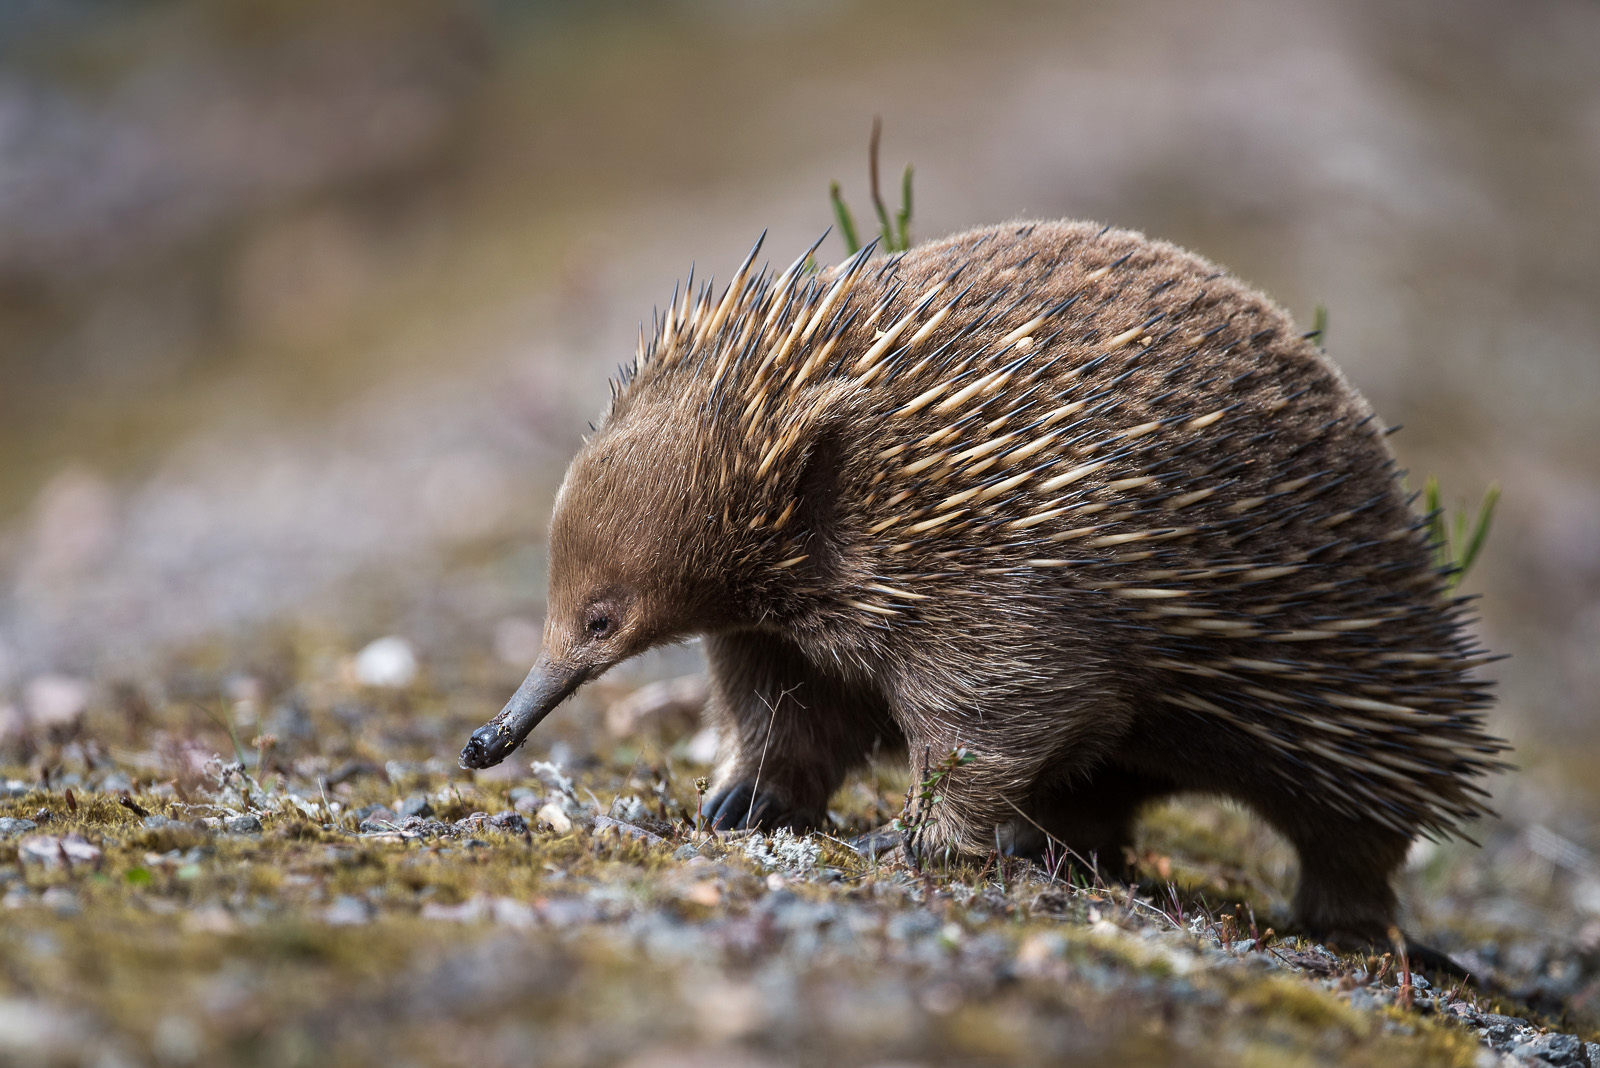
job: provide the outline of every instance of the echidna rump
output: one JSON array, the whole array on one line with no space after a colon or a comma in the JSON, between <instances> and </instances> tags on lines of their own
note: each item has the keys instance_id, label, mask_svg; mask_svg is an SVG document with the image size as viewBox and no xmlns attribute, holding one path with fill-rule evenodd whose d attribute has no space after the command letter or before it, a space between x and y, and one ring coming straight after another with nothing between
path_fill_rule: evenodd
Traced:
<instances>
[{"instance_id":1,"label":"echidna rump","mask_svg":"<svg viewBox=\"0 0 1600 1068\"><path fill-rule=\"evenodd\" d=\"M613 664L659 644L704 634L722 753L706 812L725 827L819 824L842 777L884 741L907 745L915 761L967 750L926 819L925 848L981 854L1040 829L1081 855L1119 863L1141 805L1181 790L1228 796L1249 804L1289 839L1302 861L1296 916L1309 931L1379 934L1395 919L1390 877L1416 835L1438 835L1483 812L1474 778L1497 767L1503 743L1483 732L1475 651L1370 407L1276 305L1193 254L1135 233L1073 222L983 228L886 258L864 250L832 270L808 272L809 254L775 278L746 261L725 290L686 291L658 317L598 427L572 462L556 501L550 533L550 588L542 657L509 703L462 751L464 767L497 764L569 693Z\"/></svg>"}]
</instances>

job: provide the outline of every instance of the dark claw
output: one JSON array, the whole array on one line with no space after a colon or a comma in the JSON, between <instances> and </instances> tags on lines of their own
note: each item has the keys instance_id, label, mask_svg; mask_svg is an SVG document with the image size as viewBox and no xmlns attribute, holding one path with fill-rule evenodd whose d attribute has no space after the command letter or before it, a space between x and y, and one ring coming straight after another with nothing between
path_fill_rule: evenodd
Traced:
<instances>
[{"instance_id":1,"label":"dark claw","mask_svg":"<svg viewBox=\"0 0 1600 1068\"><path fill-rule=\"evenodd\" d=\"M722 831L787 827L799 829L811 826L816 822L789 808L773 793L758 790L750 784L741 782L715 794L707 802L703 811L707 827Z\"/></svg>"},{"instance_id":2,"label":"dark claw","mask_svg":"<svg viewBox=\"0 0 1600 1068\"><path fill-rule=\"evenodd\" d=\"M853 850L860 855L873 858L890 853L903 845L904 837L901 832L890 827L882 827L852 840L848 843Z\"/></svg>"}]
</instances>

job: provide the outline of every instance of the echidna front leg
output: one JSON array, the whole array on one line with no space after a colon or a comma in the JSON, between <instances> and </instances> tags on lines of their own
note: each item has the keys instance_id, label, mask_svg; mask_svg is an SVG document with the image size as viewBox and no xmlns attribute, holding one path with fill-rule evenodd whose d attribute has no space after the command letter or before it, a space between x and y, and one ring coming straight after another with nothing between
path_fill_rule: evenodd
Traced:
<instances>
[{"instance_id":1,"label":"echidna front leg","mask_svg":"<svg viewBox=\"0 0 1600 1068\"><path fill-rule=\"evenodd\" d=\"M711 687L709 717L721 736L721 756L704 812L711 825L727 830L748 827L817 827L826 821L827 801L850 769L864 762L881 741L896 743L900 735L881 699L817 669L791 644L776 636L751 631L710 637L705 640Z\"/></svg>"},{"instance_id":2,"label":"echidna front leg","mask_svg":"<svg viewBox=\"0 0 1600 1068\"><path fill-rule=\"evenodd\" d=\"M1032 785L1040 772L1038 759L1003 746L989 747L983 740L960 740L937 732L917 733L908 735L913 799L909 822L911 832L906 846L926 858L987 855L994 848L1010 849L1019 825L1024 825ZM964 752L966 763L958 763L957 754Z\"/></svg>"}]
</instances>

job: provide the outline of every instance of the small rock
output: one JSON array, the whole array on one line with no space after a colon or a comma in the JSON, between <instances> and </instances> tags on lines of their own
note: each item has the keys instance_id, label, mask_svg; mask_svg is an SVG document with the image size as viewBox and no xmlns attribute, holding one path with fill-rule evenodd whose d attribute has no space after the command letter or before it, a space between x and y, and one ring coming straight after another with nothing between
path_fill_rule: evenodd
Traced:
<instances>
[{"instance_id":1,"label":"small rock","mask_svg":"<svg viewBox=\"0 0 1600 1068\"><path fill-rule=\"evenodd\" d=\"M1480 1018L1480 1025L1484 1030L1486 1036L1496 1045L1508 1043L1521 1031L1529 1027L1528 1023L1525 1019L1484 1012Z\"/></svg>"},{"instance_id":2,"label":"small rock","mask_svg":"<svg viewBox=\"0 0 1600 1068\"><path fill-rule=\"evenodd\" d=\"M263 827L259 819L253 815L248 814L229 817L224 821L223 826L228 833L237 834L249 834L262 832Z\"/></svg>"},{"instance_id":3,"label":"small rock","mask_svg":"<svg viewBox=\"0 0 1600 1068\"><path fill-rule=\"evenodd\" d=\"M0 838L10 838L36 829L38 825L33 821L25 818L5 817L0 817Z\"/></svg>"},{"instance_id":4,"label":"small rock","mask_svg":"<svg viewBox=\"0 0 1600 1068\"><path fill-rule=\"evenodd\" d=\"M82 1049L83 1035L90 1033L88 1022L43 1002L20 997L0 997L0 1051L5 1051L7 1063L84 1063L91 1060Z\"/></svg>"},{"instance_id":5,"label":"small rock","mask_svg":"<svg viewBox=\"0 0 1600 1068\"><path fill-rule=\"evenodd\" d=\"M703 880L693 884L683 893L683 900L709 908L714 908L722 902L722 893L720 888L714 880Z\"/></svg>"},{"instance_id":6,"label":"small rock","mask_svg":"<svg viewBox=\"0 0 1600 1068\"><path fill-rule=\"evenodd\" d=\"M264 725L264 732L274 738L280 748L313 742L316 736L316 727L305 699L298 696L291 696L275 704Z\"/></svg>"},{"instance_id":7,"label":"small rock","mask_svg":"<svg viewBox=\"0 0 1600 1068\"><path fill-rule=\"evenodd\" d=\"M87 707L91 687L86 681L65 675L48 674L35 677L28 682L24 691L24 705L34 726L49 729L70 727L78 721Z\"/></svg>"},{"instance_id":8,"label":"small rock","mask_svg":"<svg viewBox=\"0 0 1600 1068\"><path fill-rule=\"evenodd\" d=\"M579 898L556 898L545 901L538 909L540 919L548 926L555 928L564 928L580 926L594 922L600 913L592 902Z\"/></svg>"},{"instance_id":9,"label":"small rock","mask_svg":"<svg viewBox=\"0 0 1600 1068\"><path fill-rule=\"evenodd\" d=\"M426 819L436 814L426 795L416 794L405 798L399 805L398 814L402 819L414 816Z\"/></svg>"},{"instance_id":10,"label":"small rock","mask_svg":"<svg viewBox=\"0 0 1600 1068\"><path fill-rule=\"evenodd\" d=\"M199 1059L202 1040L197 1026L193 1021L175 1013L170 1013L157 1020L151 1043L159 1062L165 1064L191 1064Z\"/></svg>"},{"instance_id":11,"label":"small rock","mask_svg":"<svg viewBox=\"0 0 1600 1068\"><path fill-rule=\"evenodd\" d=\"M364 899L342 894L322 912L323 922L335 926L349 926L365 924L371 919L372 907Z\"/></svg>"},{"instance_id":12,"label":"small rock","mask_svg":"<svg viewBox=\"0 0 1600 1068\"><path fill-rule=\"evenodd\" d=\"M32 785L21 780L7 779L0 786L0 798L11 799L25 796L34 789Z\"/></svg>"},{"instance_id":13,"label":"small rock","mask_svg":"<svg viewBox=\"0 0 1600 1068\"><path fill-rule=\"evenodd\" d=\"M421 907L420 916L426 920L441 920L465 923L470 923L482 921L489 910L487 899L479 896L466 901L451 905L435 902L427 902Z\"/></svg>"},{"instance_id":14,"label":"small rock","mask_svg":"<svg viewBox=\"0 0 1600 1068\"><path fill-rule=\"evenodd\" d=\"M437 836L452 831L452 827L438 820L416 816L402 817L399 823L399 828L408 834L429 837Z\"/></svg>"},{"instance_id":15,"label":"small rock","mask_svg":"<svg viewBox=\"0 0 1600 1068\"><path fill-rule=\"evenodd\" d=\"M58 916L69 916L81 913L81 906L76 895L70 888L63 886L54 886L45 890L40 897L41 904L55 911Z\"/></svg>"},{"instance_id":16,"label":"small rock","mask_svg":"<svg viewBox=\"0 0 1600 1068\"><path fill-rule=\"evenodd\" d=\"M185 914L183 920L183 926L185 931L217 934L230 934L238 931L240 924L225 908L216 904L201 907Z\"/></svg>"},{"instance_id":17,"label":"small rock","mask_svg":"<svg viewBox=\"0 0 1600 1068\"><path fill-rule=\"evenodd\" d=\"M1348 1003L1353 1009L1363 1012L1375 1011L1382 1007L1384 1003L1374 996L1372 992L1365 988L1358 987L1350 992L1348 996Z\"/></svg>"},{"instance_id":18,"label":"small rock","mask_svg":"<svg viewBox=\"0 0 1600 1068\"><path fill-rule=\"evenodd\" d=\"M1055 962L1064 957L1067 948L1065 938L1055 930L1033 934L1023 941L1016 952L1015 966L1018 973L1025 976L1043 977L1048 975Z\"/></svg>"},{"instance_id":19,"label":"small rock","mask_svg":"<svg viewBox=\"0 0 1600 1068\"><path fill-rule=\"evenodd\" d=\"M526 834L529 830L527 822L520 813L512 811L503 811L488 817L487 824L492 828L512 834Z\"/></svg>"},{"instance_id":20,"label":"small rock","mask_svg":"<svg viewBox=\"0 0 1600 1068\"><path fill-rule=\"evenodd\" d=\"M491 903L491 915L497 925L520 929L527 929L533 927L537 920L536 914L529 904L506 897L495 897Z\"/></svg>"},{"instance_id":21,"label":"small rock","mask_svg":"<svg viewBox=\"0 0 1600 1068\"><path fill-rule=\"evenodd\" d=\"M418 663L412 644L403 637L391 635L375 640L363 648L354 659L353 670L356 681L365 686L388 688L404 688L414 681L418 672Z\"/></svg>"},{"instance_id":22,"label":"small rock","mask_svg":"<svg viewBox=\"0 0 1600 1068\"><path fill-rule=\"evenodd\" d=\"M142 824L146 829L162 829L178 825L178 821L173 820L165 816L157 814L154 814L143 817Z\"/></svg>"},{"instance_id":23,"label":"small rock","mask_svg":"<svg viewBox=\"0 0 1600 1068\"><path fill-rule=\"evenodd\" d=\"M47 835L33 835L22 839L19 844L19 858L25 861L37 863L46 868L54 868L64 861L68 863L93 863L101 857L102 851L79 835L72 834L60 837Z\"/></svg>"},{"instance_id":24,"label":"small rock","mask_svg":"<svg viewBox=\"0 0 1600 1068\"><path fill-rule=\"evenodd\" d=\"M400 822L400 818L391 810L380 804L357 809L358 829L365 833L387 832Z\"/></svg>"},{"instance_id":25,"label":"small rock","mask_svg":"<svg viewBox=\"0 0 1600 1068\"><path fill-rule=\"evenodd\" d=\"M653 845L665 843L665 839L634 824L606 816L596 817L594 829L597 835L603 832L613 832L621 836L640 840Z\"/></svg>"},{"instance_id":26,"label":"small rock","mask_svg":"<svg viewBox=\"0 0 1600 1068\"><path fill-rule=\"evenodd\" d=\"M558 835L569 833L573 828L573 822L560 805L553 802L543 805L538 811L536 817L537 822L548 826Z\"/></svg>"},{"instance_id":27,"label":"small rock","mask_svg":"<svg viewBox=\"0 0 1600 1068\"><path fill-rule=\"evenodd\" d=\"M1572 1034L1544 1034L1513 1048L1512 1055L1520 1059L1539 1058L1534 1063L1542 1062L1557 1068L1590 1068L1590 1062L1583 1042Z\"/></svg>"}]
</instances>

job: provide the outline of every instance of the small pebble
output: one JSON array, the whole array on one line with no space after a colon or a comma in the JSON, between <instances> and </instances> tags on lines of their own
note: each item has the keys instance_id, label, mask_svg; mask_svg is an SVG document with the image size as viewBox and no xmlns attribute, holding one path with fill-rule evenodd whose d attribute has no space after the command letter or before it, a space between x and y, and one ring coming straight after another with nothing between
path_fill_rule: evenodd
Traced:
<instances>
[{"instance_id":1,"label":"small pebble","mask_svg":"<svg viewBox=\"0 0 1600 1068\"><path fill-rule=\"evenodd\" d=\"M97 862L102 856L102 850L79 835L71 834L61 837L46 835L33 835L22 839L19 844L19 859L36 863L48 869L58 867L64 859L68 864Z\"/></svg>"},{"instance_id":2,"label":"small pebble","mask_svg":"<svg viewBox=\"0 0 1600 1068\"><path fill-rule=\"evenodd\" d=\"M24 704L35 727L52 728L67 727L77 722L87 707L90 691L90 685L84 680L64 675L48 674L35 677L29 681L24 690Z\"/></svg>"},{"instance_id":3,"label":"small pebble","mask_svg":"<svg viewBox=\"0 0 1600 1068\"><path fill-rule=\"evenodd\" d=\"M59 916L69 916L81 913L81 906L76 895L70 888L63 886L54 886L45 890L40 897L40 903L46 907L51 909Z\"/></svg>"},{"instance_id":4,"label":"small pebble","mask_svg":"<svg viewBox=\"0 0 1600 1068\"><path fill-rule=\"evenodd\" d=\"M0 838L8 838L37 829L38 824L33 821L25 818L5 817L0 817Z\"/></svg>"},{"instance_id":5,"label":"small pebble","mask_svg":"<svg viewBox=\"0 0 1600 1068\"><path fill-rule=\"evenodd\" d=\"M325 923L335 926L351 926L365 924L371 919L371 906L362 899L347 895L341 895L323 911L322 917Z\"/></svg>"},{"instance_id":6,"label":"small pebble","mask_svg":"<svg viewBox=\"0 0 1600 1068\"><path fill-rule=\"evenodd\" d=\"M227 818L223 825L226 831L233 834L241 834L260 833L263 829L261 822L256 816L247 814Z\"/></svg>"},{"instance_id":7,"label":"small pebble","mask_svg":"<svg viewBox=\"0 0 1600 1068\"><path fill-rule=\"evenodd\" d=\"M565 834L570 832L573 827L572 821L562 807L553 802L546 804L538 810L536 820L540 823L547 825L557 834Z\"/></svg>"},{"instance_id":8,"label":"small pebble","mask_svg":"<svg viewBox=\"0 0 1600 1068\"><path fill-rule=\"evenodd\" d=\"M362 685L383 688L404 688L414 681L418 672L418 662L412 646L406 639L398 636L387 636L371 642L356 655L353 667L356 680Z\"/></svg>"},{"instance_id":9,"label":"small pebble","mask_svg":"<svg viewBox=\"0 0 1600 1068\"><path fill-rule=\"evenodd\" d=\"M405 798L401 803L398 810L398 814L402 819L415 816L427 819L436 813L426 795L416 794Z\"/></svg>"},{"instance_id":10,"label":"small pebble","mask_svg":"<svg viewBox=\"0 0 1600 1068\"><path fill-rule=\"evenodd\" d=\"M503 811L488 817L487 824L492 828L514 834L524 834L528 832L528 824L521 814L513 811Z\"/></svg>"}]
</instances>

